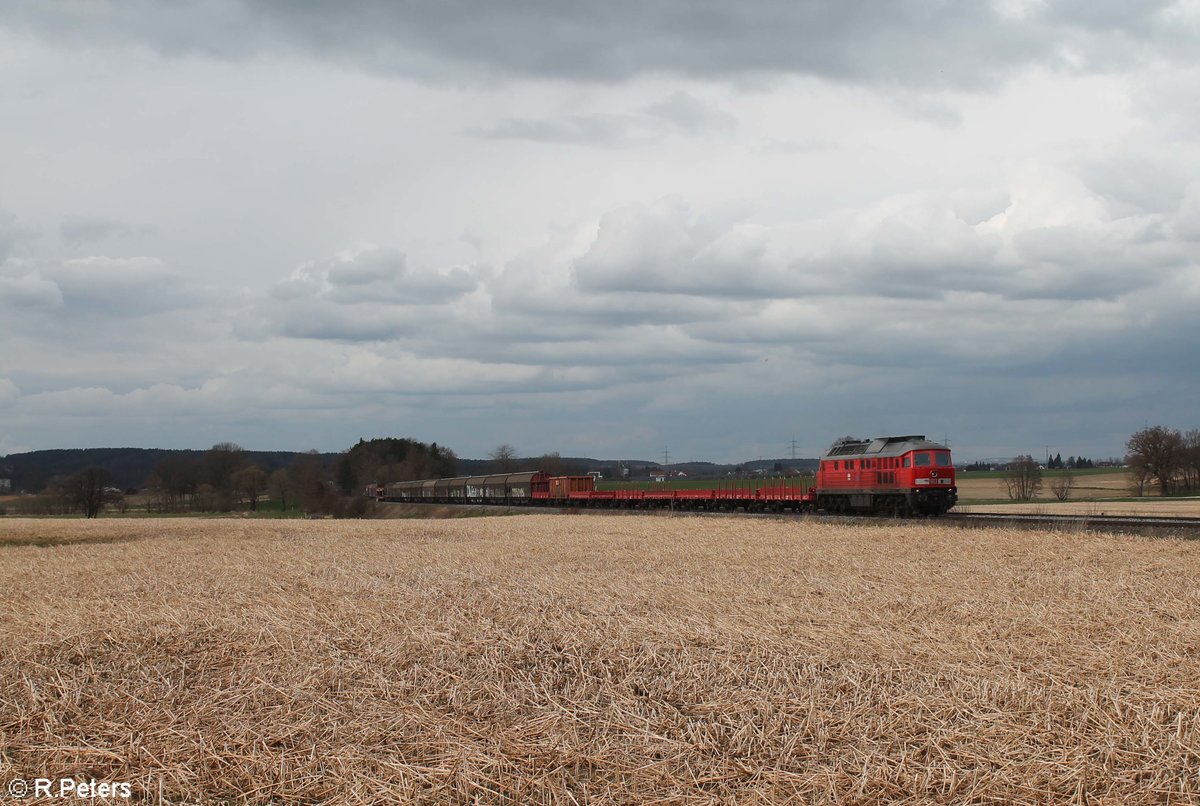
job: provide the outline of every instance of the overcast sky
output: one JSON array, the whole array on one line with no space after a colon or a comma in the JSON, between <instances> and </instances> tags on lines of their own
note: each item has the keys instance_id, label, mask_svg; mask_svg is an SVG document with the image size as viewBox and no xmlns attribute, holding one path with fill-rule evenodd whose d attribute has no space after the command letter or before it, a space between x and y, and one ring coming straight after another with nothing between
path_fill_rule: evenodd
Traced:
<instances>
[{"instance_id":1,"label":"overcast sky","mask_svg":"<svg viewBox=\"0 0 1200 806\"><path fill-rule=\"evenodd\" d=\"M603 458L744 459L818 453L840 434L924 433L949 440L962 459L1030 454L1121 455L1126 437L1146 423L1200 428L1200 2L1001 0L990 2L728 0L445 2L58 2L9 0L0 6L0 453L81 446L204 447L229 439L252 449L342 450L364 436L414 436L478 458L503 441L529 456L549 451Z\"/></svg>"}]
</instances>

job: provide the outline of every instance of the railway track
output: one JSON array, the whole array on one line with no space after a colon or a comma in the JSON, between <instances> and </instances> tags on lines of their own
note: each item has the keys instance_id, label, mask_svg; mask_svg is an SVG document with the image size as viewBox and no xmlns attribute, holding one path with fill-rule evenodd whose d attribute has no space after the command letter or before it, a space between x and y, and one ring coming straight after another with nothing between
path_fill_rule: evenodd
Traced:
<instances>
[{"instance_id":1,"label":"railway track","mask_svg":"<svg viewBox=\"0 0 1200 806\"><path fill-rule=\"evenodd\" d=\"M944 521L965 527L997 526L1064 531L1101 531L1128 534L1141 534L1183 536L1200 538L1200 517L1168 516L1066 515L983 513L965 513L951 512L942 517Z\"/></svg>"},{"instance_id":2,"label":"railway track","mask_svg":"<svg viewBox=\"0 0 1200 806\"><path fill-rule=\"evenodd\" d=\"M425 504L405 501L404 506L420 508L424 506L466 510L493 509L499 514L523 514L530 513L562 514L651 515L683 517L726 518L804 519L835 523L859 523L865 525L883 525L893 522L927 521L968 528L1003 527L1068 532L1109 532L1123 534L1200 538L1200 517L1166 516L1065 515L950 512L939 517L889 518L875 516L803 513L673 510L668 508L642 509L507 506L478 503L466 504Z\"/></svg>"}]
</instances>

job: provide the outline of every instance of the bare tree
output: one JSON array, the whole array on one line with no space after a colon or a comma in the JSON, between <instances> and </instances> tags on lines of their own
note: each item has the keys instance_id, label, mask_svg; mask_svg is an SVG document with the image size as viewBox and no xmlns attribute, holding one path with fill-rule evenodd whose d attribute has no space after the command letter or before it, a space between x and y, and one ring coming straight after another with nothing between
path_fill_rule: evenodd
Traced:
<instances>
[{"instance_id":1,"label":"bare tree","mask_svg":"<svg viewBox=\"0 0 1200 806\"><path fill-rule=\"evenodd\" d=\"M1150 477L1149 473L1144 466L1133 464L1127 461L1126 463L1129 467L1130 487L1130 492L1139 497L1145 496L1145 486Z\"/></svg>"},{"instance_id":2,"label":"bare tree","mask_svg":"<svg viewBox=\"0 0 1200 806\"><path fill-rule=\"evenodd\" d=\"M96 518L105 505L105 489L109 479L109 471L103 468L93 466L85 469L67 479L64 485L67 499L80 508L87 518Z\"/></svg>"},{"instance_id":3,"label":"bare tree","mask_svg":"<svg viewBox=\"0 0 1200 806\"><path fill-rule=\"evenodd\" d=\"M217 495L211 484L206 483L202 483L197 486L196 491L193 497L193 507L198 510L203 511L214 511L217 506Z\"/></svg>"},{"instance_id":4,"label":"bare tree","mask_svg":"<svg viewBox=\"0 0 1200 806\"><path fill-rule=\"evenodd\" d=\"M129 502L124 492L119 489L109 487L105 489L103 498L104 506L117 511L123 514L128 512L129 508Z\"/></svg>"},{"instance_id":5,"label":"bare tree","mask_svg":"<svg viewBox=\"0 0 1200 806\"><path fill-rule=\"evenodd\" d=\"M1017 457L1007 465L1004 478L1009 497L1014 500L1027 501L1035 497L1042 487L1042 471L1037 462L1029 455L1022 455Z\"/></svg>"},{"instance_id":6,"label":"bare tree","mask_svg":"<svg viewBox=\"0 0 1200 806\"><path fill-rule=\"evenodd\" d=\"M184 509L188 498L195 494L199 469L198 463L193 459L185 457L170 457L157 462L147 482L147 486L151 488L152 500L161 511L175 511Z\"/></svg>"},{"instance_id":7,"label":"bare tree","mask_svg":"<svg viewBox=\"0 0 1200 806\"><path fill-rule=\"evenodd\" d=\"M1051 491L1057 500L1064 501L1069 498L1075 485L1075 477L1073 473L1068 470L1053 478L1050 485Z\"/></svg>"},{"instance_id":8,"label":"bare tree","mask_svg":"<svg viewBox=\"0 0 1200 806\"><path fill-rule=\"evenodd\" d=\"M290 490L290 479L287 469L283 468L279 468L271 474L269 482L269 491L272 496L279 499L281 504L281 510L286 512L288 497Z\"/></svg>"},{"instance_id":9,"label":"bare tree","mask_svg":"<svg viewBox=\"0 0 1200 806\"><path fill-rule=\"evenodd\" d=\"M1159 486L1161 494L1165 496L1169 493L1177 475L1182 471L1185 465L1185 442L1179 431L1161 426L1153 426L1137 432L1130 437L1126 446L1129 453L1129 464L1134 467L1141 467Z\"/></svg>"},{"instance_id":10,"label":"bare tree","mask_svg":"<svg viewBox=\"0 0 1200 806\"><path fill-rule=\"evenodd\" d=\"M255 464L234 472L232 479L233 486L236 491L246 498L252 511L256 511L259 497L267 487L267 474Z\"/></svg>"},{"instance_id":11,"label":"bare tree","mask_svg":"<svg viewBox=\"0 0 1200 806\"><path fill-rule=\"evenodd\" d=\"M543 455L535 461L535 469L541 470L552 476L558 476L569 475L566 466L558 452L552 452Z\"/></svg>"},{"instance_id":12,"label":"bare tree","mask_svg":"<svg viewBox=\"0 0 1200 806\"><path fill-rule=\"evenodd\" d=\"M1183 435L1185 459L1185 482L1188 489L1194 490L1200 489L1200 429L1190 429Z\"/></svg>"},{"instance_id":13,"label":"bare tree","mask_svg":"<svg viewBox=\"0 0 1200 806\"><path fill-rule=\"evenodd\" d=\"M308 514L327 513L336 501L336 496L326 483L325 470L320 456L314 449L306 453L297 455L288 471L293 493L300 507Z\"/></svg>"},{"instance_id":14,"label":"bare tree","mask_svg":"<svg viewBox=\"0 0 1200 806\"><path fill-rule=\"evenodd\" d=\"M516 449L509 444L505 443L500 445L488 454L493 464L493 470L500 473L507 472L513 472L517 469L518 455Z\"/></svg>"},{"instance_id":15,"label":"bare tree","mask_svg":"<svg viewBox=\"0 0 1200 806\"><path fill-rule=\"evenodd\" d=\"M243 449L235 443L226 442L215 445L202 456L200 470L200 478L212 487L215 495L215 508L224 511L232 509L235 490L233 479L234 474L247 464Z\"/></svg>"}]
</instances>

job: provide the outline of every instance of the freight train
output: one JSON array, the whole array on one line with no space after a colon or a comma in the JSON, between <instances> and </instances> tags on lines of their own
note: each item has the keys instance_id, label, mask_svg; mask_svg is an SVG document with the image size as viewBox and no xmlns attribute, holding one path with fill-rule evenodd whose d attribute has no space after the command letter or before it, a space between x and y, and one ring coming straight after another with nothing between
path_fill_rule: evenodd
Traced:
<instances>
[{"instance_id":1,"label":"freight train","mask_svg":"<svg viewBox=\"0 0 1200 806\"><path fill-rule=\"evenodd\" d=\"M398 482L368 486L366 495L388 502L611 508L666 508L688 510L740 510L752 512L812 512L872 514L898 516L941 515L954 506L957 499L956 476L949 448L916 434L861 440L846 437L835 442L821 458L814 478L757 482L739 480L716 482L708 489L671 489L666 485L651 489L597 490L592 476L552 476L540 471L531 471Z\"/></svg>"}]
</instances>

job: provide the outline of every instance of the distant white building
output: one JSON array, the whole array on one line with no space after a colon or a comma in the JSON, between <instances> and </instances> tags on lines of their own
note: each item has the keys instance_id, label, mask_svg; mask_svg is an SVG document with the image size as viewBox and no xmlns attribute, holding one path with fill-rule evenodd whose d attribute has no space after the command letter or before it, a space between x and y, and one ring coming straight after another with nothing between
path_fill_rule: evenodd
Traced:
<instances>
[{"instance_id":1,"label":"distant white building","mask_svg":"<svg viewBox=\"0 0 1200 806\"><path fill-rule=\"evenodd\" d=\"M0 493L6 493L11 492L12 488L12 479L5 477L0 479Z\"/></svg>"}]
</instances>

